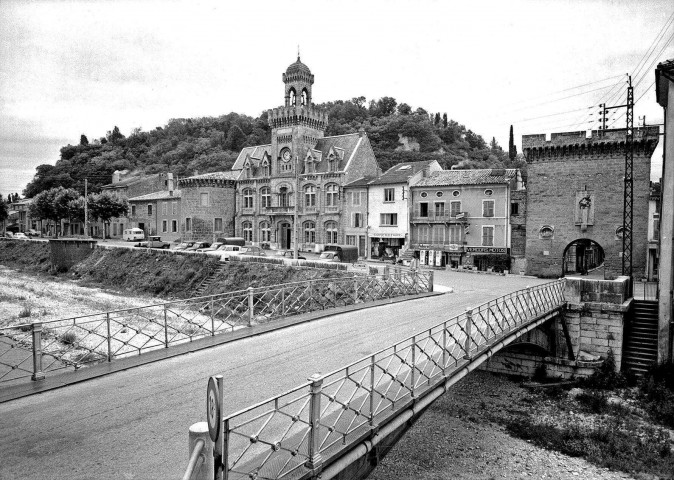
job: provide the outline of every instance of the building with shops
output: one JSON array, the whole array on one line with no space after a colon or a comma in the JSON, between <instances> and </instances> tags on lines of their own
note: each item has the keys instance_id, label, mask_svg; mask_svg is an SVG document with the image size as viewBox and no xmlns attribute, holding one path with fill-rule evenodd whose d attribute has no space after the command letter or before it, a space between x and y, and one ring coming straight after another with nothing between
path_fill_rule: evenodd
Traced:
<instances>
[{"instance_id":1,"label":"building with shops","mask_svg":"<svg viewBox=\"0 0 674 480\"><path fill-rule=\"evenodd\" d=\"M409 249L409 228L410 222L409 213L411 204L410 187L434 172L443 171L437 160L396 164L379 177L369 182L367 186L367 198L368 254L369 258L391 259L399 256L401 251Z\"/></svg>"},{"instance_id":2,"label":"building with shops","mask_svg":"<svg viewBox=\"0 0 674 480\"><path fill-rule=\"evenodd\" d=\"M620 129L604 131L553 133L548 141L544 135L525 135L522 139L522 146L528 165L527 194L527 223L526 240L527 272L532 275L551 277L586 273L602 267L606 278L613 278L622 274L624 180L625 174L625 130ZM646 273L649 189L651 156L658 142L658 126L634 129L633 169L632 274L642 278Z\"/></svg>"},{"instance_id":3,"label":"building with shops","mask_svg":"<svg viewBox=\"0 0 674 480\"><path fill-rule=\"evenodd\" d=\"M447 266L455 268L475 268L481 270L503 271L511 269L511 216L513 201L519 206L519 199L524 188L520 171L516 169L478 169L474 170L454 170L434 172L416 182L410 189L410 199L412 207L410 220L411 246L422 265Z\"/></svg>"},{"instance_id":4,"label":"building with shops","mask_svg":"<svg viewBox=\"0 0 674 480\"><path fill-rule=\"evenodd\" d=\"M235 233L250 242L275 248L293 248L297 235L299 249L307 251L320 250L324 244L345 242L341 206L344 185L359 178L376 176L379 171L372 148L364 130L354 134L325 137L324 132L328 125L328 116L326 112L314 106L312 88L315 77L299 58L283 74L285 102L283 106L268 111L268 120L272 131L271 144L247 147L242 150L231 170L236 179L236 194Z\"/></svg>"},{"instance_id":5,"label":"building with shops","mask_svg":"<svg viewBox=\"0 0 674 480\"><path fill-rule=\"evenodd\" d=\"M180 187L181 196L180 201L181 211L179 230L183 239L213 242L218 238L235 236L234 220L236 211L236 182L239 172L215 172L180 179L178 183Z\"/></svg>"},{"instance_id":6,"label":"building with shops","mask_svg":"<svg viewBox=\"0 0 674 480\"><path fill-rule=\"evenodd\" d=\"M181 235L180 227L181 221L181 190L165 190L135 197L129 199L129 221L126 228L136 227L145 231L146 235L160 235L163 240L169 242L180 239ZM124 225L117 226L113 223L111 229L111 236L116 237L123 234Z\"/></svg>"}]
</instances>

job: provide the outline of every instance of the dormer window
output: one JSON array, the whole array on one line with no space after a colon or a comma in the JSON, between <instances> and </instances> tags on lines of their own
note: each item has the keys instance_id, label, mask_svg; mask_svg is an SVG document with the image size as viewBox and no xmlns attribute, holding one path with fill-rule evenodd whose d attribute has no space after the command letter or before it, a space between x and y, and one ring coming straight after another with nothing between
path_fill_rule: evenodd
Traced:
<instances>
[{"instance_id":1,"label":"dormer window","mask_svg":"<svg viewBox=\"0 0 674 480\"><path fill-rule=\"evenodd\" d=\"M264 159L261 165L262 173L263 178L264 177L268 177L270 176L270 172L268 160Z\"/></svg>"},{"instance_id":2,"label":"dormer window","mask_svg":"<svg viewBox=\"0 0 674 480\"><path fill-rule=\"evenodd\" d=\"M338 162L334 154L330 154L328 158L328 164L330 173L331 172L336 172L337 170L337 166Z\"/></svg>"}]
</instances>

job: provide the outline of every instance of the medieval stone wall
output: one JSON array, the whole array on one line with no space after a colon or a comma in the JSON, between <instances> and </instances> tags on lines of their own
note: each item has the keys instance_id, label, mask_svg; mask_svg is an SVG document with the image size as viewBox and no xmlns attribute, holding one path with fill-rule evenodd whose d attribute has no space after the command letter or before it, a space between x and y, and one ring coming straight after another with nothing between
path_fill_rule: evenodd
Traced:
<instances>
[{"instance_id":1,"label":"medieval stone wall","mask_svg":"<svg viewBox=\"0 0 674 480\"><path fill-rule=\"evenodd\" d=\"M182 214L180 228L184 239L207 241L212 242L219 237L229 237L234 236L234 223L236 195L234 185L215 185L203 184L198 186L182 186L181 208ZM222 231L215 231L215 218L222 219ZM208 201L206 205L202 204L202 194L208 194Z\"/></svg>"}]
</instances>

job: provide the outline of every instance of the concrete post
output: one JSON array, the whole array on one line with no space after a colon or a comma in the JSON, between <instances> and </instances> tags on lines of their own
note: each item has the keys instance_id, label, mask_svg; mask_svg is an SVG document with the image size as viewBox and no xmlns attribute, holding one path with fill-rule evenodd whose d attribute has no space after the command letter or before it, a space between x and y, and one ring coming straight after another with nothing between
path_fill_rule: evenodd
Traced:
<instances>
[{"instance_id":1,"label":"concrete post","mask_svg":"<svg viewBox=\"0 0 674 480\"><path fill-rule=\"evenodd\" d=\"M198 441L203 442L203 446L196 462L194 465L194 470L189 477L186 473L185 477L195 480L212 480L214 477L213 443L209 434L207 422L201 422L191 425L189 429L188 452L189 458L192 459L192 454ZM192 466L192 461L189 465Z\"/></svg>"},{"instance_id":2,"label":"concrete post","mask_svg":"<svg viewBox=\"0 0 674 480\"><path fill-rule=\"evenodd\" d=\"M107 336L107 358L108 362L111 362L113 358L112 347L112 339L111 328L110 313L106 313Z\"/></svg>"},{"instance_id":3,"label":"concrete post","mask_svg":"<svg viewBox=\"0 0 674 480\"><path fill-rule=\"evenodd\" d=\"M314 374L308 379L312 382L310 394L310 427L308 447L308 459L305 466L317 473L321 473L323 460L319 452L320 446L320 425L321 403L321 395L323 379L319 374Z\"/></svg>"},{"instance_id":4,"label":"concrete post","mask_svg":"<svg viewBox=\"0 0 674 480\"><path fill-rule=\"evenodd\" d=\"M253 287L248 287L247 291L248 293L248 326L251 328L254 317L254 306Z\"/></svg>"},{"instance_id":5,"label":"concrete post","mask_svg":"<svg viewBox=\"0 0 674 480\"><path fill-rule=\"evenodd\" d=\"M33 364L33 374L31 378L36 381L45 378L45 374L42 371L42 348L41 344L42 334L42 323L34 323L32 326L32 342Z\"/></svg>"},{"instance_id":6,"label":"concrete post","mask_svg":"<svg viewBox=\"0 0 674 480\"><path fill-rule=\"evenodd\" d=\"M470 359L471 338L472 332L473 321L472 314L472 310L469 306L466 309L466 321L465 328L466 338L464 348L465 354L463 359Z\"/></svg>"}]
</instances>

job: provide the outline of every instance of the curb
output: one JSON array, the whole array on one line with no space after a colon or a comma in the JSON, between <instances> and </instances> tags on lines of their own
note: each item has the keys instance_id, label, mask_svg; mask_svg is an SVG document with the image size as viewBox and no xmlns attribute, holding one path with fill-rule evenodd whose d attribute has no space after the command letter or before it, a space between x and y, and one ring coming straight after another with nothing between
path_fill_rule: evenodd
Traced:
<instances>
[{"instance_id":1,"label":"curb","mask_svg":"<svg viewBox=\"0 0 674 480\"><path fill-rule=\"evenodd\" d=\"M3 403L105 376L114 373L190 353L214 347L320 319L344 313L407 301L423 299L441 295L446 292L431 292L408 296L379 300L375 302L344 306L333 309L311 312L260 325L202 338L172 347L154 350L137 356L127 357L107 363L102 363L76 371L50 376L40 381L31 381L0 389L0 403Z\"/></svg>"}]
</instances>

